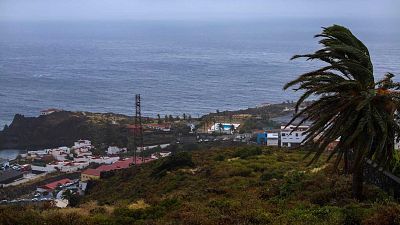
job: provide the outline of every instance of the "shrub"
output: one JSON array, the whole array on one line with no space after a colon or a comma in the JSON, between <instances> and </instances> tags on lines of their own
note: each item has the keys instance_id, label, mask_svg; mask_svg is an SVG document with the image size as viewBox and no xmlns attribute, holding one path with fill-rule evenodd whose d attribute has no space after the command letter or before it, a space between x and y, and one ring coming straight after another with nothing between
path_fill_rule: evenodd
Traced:
<instances>
[{"instance_id":1,"label":"shrub","mask_svg":"<svg viewBox=\"0 0 400 225\"><path fill-rule=\"evenodd\" d=\"M192 160L192 155L188 152L179 152L175 154L169 157L168 157L161 161L159 163L154 169L152 174L156 176L161 176L165 175L167 171L170 171L185 167L193 167L194 165L193 161Z\"/></svg>"},{"instance_id":2,"label":"shrub","mask_svg":"<svg viewBox=\"0 0 400 225\"><path fill-rule=\"evenodd\" d=\"M261 184L265 184L268 181L272 179L279 179L283 178L283 174L282 173L275 170L271 170L273 171L265 171L260 177L260 182Z\"/></svg>"},{"instance_id":3,"label":"shrub","mask_svg":"<svg viewBox=\"0 0 400 225\"><path fill-rule=\"evenodd\" d=\"M234 156L236 157L240 157L242 159L246 159L252 156L258 155L262 154L262 149L258 146L247 146L245 147L240 148L235 152Z\"/></svg>"},{"instance_id":4,"label":"shrub","mask_svg":"<svg viewBox=\"0 0 400 225\"><path fill-rule=\"evenodd\" d=\"M118 219L122 219L125 223L120 223L123 224L129 224L129 221L142 220L152 219L156 219L161 217L165 215L168 211L173 209L178 206L179 206L179 201L176 199L168 199L161 201L159 204L152 206L144 208L135 209L131 209L127 207L116 208L113 213L114 217Z\"/></svg>"},{"instance_id":5,"label":"shrub","mask_svg":"<svg viewBox=\"0 0 400 225\"><path fill-rule=\"evenodd\" d=\"M361 210L358 207L354 206L350 205L352 206L345 207L343 210L343 224L346 225L356 225L361 224L362 216Z\"/></svg>"},{"instance_id":6,"label":"shrub","mask_svg":"<svg viewBox=\"0 0 400 225\"><path fill-rule=\"evenodd\" d=\"M322 205L320 206L327 204L331 202L331 200L335 198L336 196L336 195L332 190L326 189L324 189L313 193L310 198L310 202L311 202L315 204Z\"/></svg>"},{"instance_id":7,"label":"shrub","mask_svg":"<svg viewBox=\"0 0 400 225\"><path fill-rule=\"evenodd\" d=\"M304 173L296 171L297 172L292 173L285 179L285 183L280 187L280 192L279 196L282 198L284 198L290 196L293 192L302 188L303 186L303 182L302 182L305 176Z\"/></svg>"},{"instance_id":8,"label":"shrub","mask_svg":"<svg viewBox=\"0 0 400 225\"><path fill-rule=\"evenodd\" d=\"M212 208L215 208L221 211L222 212L227 212L232 211L235 204L230 200L224 199L213 199L215 200L211 200L207 205Z\"/></svg>"},{"instance_id":9,"label":"shrub","mask_svg":"<svg viewBox=\"0 0 400 225\"><path fill-rule=\"evenodd\" d=\"M400 207L394 204L390 204L385 206L380 206L378 209L373 212L372 216L368 218L363 221L363 224L370 225L399 225L400 223Z\"/></svg>"},{"instance_id":10,"label":"shrub","mask_svg":"<svg viewBox=\"0 0 400 225\"><path fill-rule=\"evenodd\" d=\"M265 187L265 188L261 190L259 197L260 199L264 200L268 200L278 195L279 195L279 190L278 186L272 185L271 186Z\"/></svg>"},{"instance_id":11,"label":"shrub","mask_svg":"<svg viewBox=\"0 0 400 225\"><path fill-rule=\"evenodd\" d=\"M231 176L237 176L246 177L250 176L253 170L249 168L243 167L237 167L233 169L229 172L230 177Z\"/></svg>"},{"instance_id":12,"label":"shrub","mask_svg":"<svg viewBox=\"0 0 400 225\"><path fill-rule=\"evenodd\" d=\"M200 149L200 145L196 143L191 143L187 144L183 144L182 148L183 148L184 151L193 151L198 150Z\"/></svg>"},{"instance_id":13,"label":"shrub","mask_svg":"<svg viewBox=\"0 0 400 225\"><path fill-rule=\"evenodd\" d=\"M213 160L218 161L224 161L225 160L225 156L221 154L219 154L213 158L215 159Z\"/></svg>"}]
</instances>

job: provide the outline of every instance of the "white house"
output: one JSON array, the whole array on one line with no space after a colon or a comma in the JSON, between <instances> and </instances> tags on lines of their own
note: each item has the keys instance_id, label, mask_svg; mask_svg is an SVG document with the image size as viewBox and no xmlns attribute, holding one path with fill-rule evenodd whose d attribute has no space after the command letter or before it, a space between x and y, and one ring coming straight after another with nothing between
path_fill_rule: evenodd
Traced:
<instances>
[{"instance_id":1,"label":"white house","mask_svg":"<svg viewBox=\"0 0 400 225\"><path fill-rule=\"evenodd\" d=\"M107 157L92 157L90 160L90 162L101 164L111 164L119 160L121 158L117 156L118 157L109 157L105 156Z\"/></svg>"},{"instance_id":2,"label":"white house","mask_svg":"<svg viewBox=\"0 0 400 225\"><path fill-rule=\"evenodd\" d=\"M52 165L48 164L44 166L32 165L31 164L32 173L44 173L42 172L46 173L55 172L56 170L56 169L55 165Z\"/></svg>"},{"instance_id":3,"label":"white house","mask_svg":"<svg viewBox=\"0 0 400 225\"><path fill-rule=\"evenodd\" d=\"M66 147L58 147L60 148L50 150L49 152L53 157L55 159L58 161L65 161L70 153L70 148Z\"/></svg>"},{"instance_id":4,"label":"white house","mask_svg":"<svg viewBox=\"0 0 400 225\"><path fill-rule=\"evenodd\" d=\"M9 161L10 160L6 159L0 158L0 167L1 167L5 168L10 166Z\"/></svg>"},{"instance_id":5,"label":"white house","mask_svg":"<svg viewBox=\"0 0 400 225\"><path fill-rule=\"evenodd\" d=\"M27 154L33 157L34 156L41 156L48 155L51 151L51 149L43 149L45 150L30 151L27 152Z\"/></svg>"},{"instance_id":6,"label":"white house","mask_svg":"<svg viewBox=\"0 0 400 225\"><path fill-rule=\"evenodd\" d=\"M55 112L59 112L61 110L55 109L48 109L40 111L40 115L44 116L49 115Z\"/></svg>"},{"instance_id":7,"label":"white house","mask_svg":"<svg viewBox=\"0 0 400 225\"><path fill-rule=\"evenodd\" d=\"M215 124L211 126L211 127L208 131L209 133L218 132L224 133L227 134L232 134L240 125L241 124L231 123L215 123Z\"/></svg>"},{"instance_id":8,"label":"white house","mask_svg":"<svg viewBox=\"0 0 400 225\"><path fill-rule=\"evenodd\" d=\"M71 162L67 163L66 164L57 166L58 169L62 172L75 172L89 166L89 164L88 162L78 163L69 163Z\"/></svg>"},{"instance_id":9,"label":"white house","mask_svg":"<svg viewBox=\"0 0 400 225\"><path fill-rule=\"evenodd\" d=\"M294 147L299 146L304 139L305 139L306 135L304 135L304 132L310 127L308 126L300 126L295 130L294 130L296 126L294 125L289 125L289 126L285 128L285 126L281 126L281 147Z\"/></svg>"},{"instance_id":10,"label":"white house","mask_svg":"<svg viewBox=\"0 0 400 225\"><path fill-rule=\"evenodd\" d=\"M162 149L166 148L167 147L171 145L168 143L167 144L153 145L149 146L145 146L142 148L143 147L138 147L137 150L140 151L143 149L144 151L152 149L159 147Z\"/></svg>"},{"instance_id":11,"label":"white house","mask_svg":"<svg viewBox=\"0 0 400 225\"><path fill-rule=\"evenodd\" d=\"M279 132L268 132L267 130L267 146L279 146Z\"/></svg>"},{"instance_id":12,"label":"white house","mask_svg":"<svg viewBox=\"0 0 400 225\"><path fill-rule=\"evenodd\" d=\"M74 154L75 153L77 157L88 157L92 156L92 152L91 152L90 148L84 147L80 147L82 148L78 148L74 150Z\"/></svg>"},{"instance_id":13,"label":"white house","mask_svg":"<svg viewBox=\"0 0 400 225\"><path fill-rule=\"evenodd\" d=\"M150 156L152 157L150 158L155 159L167 157L171 155L172 153L168 151L160 151L162 152L154 153Z\"/></svg>"},{"instance_id":14,"label":"white house","mask_svg":"<svg viewBox=\"0 0 400 225\"><path fill-rule=\"evenodd\" d=\"M125 152L127 152L127 149L125 148L120 148L116 146L109 146L107 150L107 154L109 155L113 155Z\"/></svg>"},{"instance_id":15,"label":"white house","mask_svg":"<svg viewBox=\"0 0 400 225\"><path fill-rule=\"evenodd\" d=\"M79 140L76 142L74 142L74 144L73 148L77 149L82 148L87 148L91 149L92 148L91 141L87 140Z\"/></svg>"},{"instance_id":16,"label":"white house","mask_svg":"<svg viewBox=\"0 0 400 225\"><path fill-rule=\"evenodd\" d=\"M90 162L91 158L89 157L79 156L81 157L74 157L74 162L79 163Z\"/></svg>"}]
</instances>

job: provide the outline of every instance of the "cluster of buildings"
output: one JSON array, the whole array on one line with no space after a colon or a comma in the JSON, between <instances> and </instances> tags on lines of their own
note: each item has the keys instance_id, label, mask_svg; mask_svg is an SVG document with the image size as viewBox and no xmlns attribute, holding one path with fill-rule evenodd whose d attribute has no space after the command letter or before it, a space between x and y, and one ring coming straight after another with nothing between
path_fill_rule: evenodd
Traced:
<instances>
[{"instance_id":1,"label":"cluster of buildings","mask_svg":"<svg viewBox=\"0 0 400 225\"><path fill-rule=\"evenodd\" d=\"M31 167L32 173L36 174L54 172L58 171L63 172L75 172L83 169L89 166L90 163L106 164L110 164L119 160L119 156L94 156L91 150L93 147L89 140L79 140L71 147L60 147L52 149L47 149L36 151L30 151L26 154L22 154L21 157L28 159L33 160Z\"/></svg>"},{"instance_id":2,"label":"cluster of buildings","mask_svg":"<svg viewBox=\"0 0 400 225\"><path fill-rule=\"evenodd\" d=\"M281 126L280 129L259 130L255 130L251 133L236 134L232 141L250 142L255 137L257 144L264 145L282 147L294 147L298 146L302 143L306 136L304 133L309 127L308 125L304 125L296 127L295 125L291 125L287 126ZM239 123L215 123L208 129L208 133L220 133L228 135L233 135L240 125Z\"/></svg>"},{"instance_id":3,"label":"cluster of buildings","mask_svg":"<svg viewBox=\"0 0 400 225\"><path fill-rule=\"evenodd\" d=\"M154 123L150 123L152 124L144 124L144 127L149 129L154 130L166 132L170 132L171 130L171 124L167 123L160 124Z\"/></svg>"},{"instance_id":4,"label":"cluster of buildings","mask_svg":"<svg viewBox=\"0 0 400 225\"><path fill-rule=\"evenodd\" d=\"M20 157L33 161L29 171L22 171L22 167L17 170L13 169L8 169L10 166L8 161L1 161L1 165L8 168L0 171L0 185L5 184L10 185L22 183L19 181L23 179L28 180L28 174L31 179L41 176L36 174L45 174L58 171L68 173L81 171L79 179L70 179L65 177L76 176L76 174L69 174L61 175L62 179L56 180L37 187L36 191L32 195L30 199L21 199L9 201L3 200L0 204L17 203L26 203L40 201L54 201L59 207L64 207L69 204L62 197L63 192L68 190L81 195L85 192L89 180L99 179L113 175L115 171L119 170L126 169L133 165L138 165L171 155L171 152L165 151L161 151L152 154L148 157L135 157L121 158L119 154L128 152L126 148L120 148L115 146L111 146L106 150L107 156L95 156L92 152L93 146L89 140L79 140L71 147L62 147L51 149L47 149L36 151L29 151ZM159 146L162 148L166 148L169 144ZM151 149L148 145L144 150ZM98 163L97 167L93 168Z\"/></svg>"},{"instance_id":5,"label":"cluster of buildings","mask_svg":"<svg viewBox=\"0 0 400 225\"><path fill-rule=\"evenodd\" d=\"M228 134L232 134L237 130L240 125L239 123L215 123L208 129L208 133L219 133Z\"/></svg>"},{"instance_id":6,"label":"cluster of buildings","mask_svg":"<svg viewBox=\"0 0 400 225\"><path fill-rule=\"evenodd\" d=\"M154 160L156 159L150 158L145 158L137 157L136 159L132 157L120 160L108 165L102 165L96 168L90 168L85 170L81 172L81 182L85 182L89 180L94 180L98 179L112 175L112 173L118 170L125 169L126 169L133 165L140 165L140 164L149 162Z\"/></svg>"},{"instance_id":7,"label":"cluster of buildings","mask_svg":"<svg viewBox=\"0 0 400 225\"><path fill-rule=\"evenodd\" d=\"M309 126L305 125L300 126L295 129L297 127L294 125L290 125L286 127L282 125L280 129L271 130L256 132L256 140L258 144L267 145L267 146L292 147L296 147L300 145L302 143L306 136L304 133L308 128L309 130Z\"/></svg>"}]
</instances>

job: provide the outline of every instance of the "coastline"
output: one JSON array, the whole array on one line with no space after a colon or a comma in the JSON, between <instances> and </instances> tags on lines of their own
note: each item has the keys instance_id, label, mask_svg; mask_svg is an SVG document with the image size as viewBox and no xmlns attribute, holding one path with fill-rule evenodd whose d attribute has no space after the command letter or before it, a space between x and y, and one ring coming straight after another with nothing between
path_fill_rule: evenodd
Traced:
<instances>
[{"instance_id":1,"label":"coastline","mask_svg":"<svg viewBox=\"0 0 400 225\"><path fill-rule=\"evenodd\" d=\"M32 117L28 117L18 114L15 115L12 123L0 132L0 149L24 149L33 150L63 146L69 146L75 141L81 139L93 140L96 144L103 143L126 146L128 140L127 126L134 123L133 116L111 113L74 112L70 111L57 111L49 114ZM231 111L218 111L204 115L199 118L195 118L191 117L190 120L199 124L208 124L212 121L231 121L235 119L242 122L246 121L249 117L261 119L284 118L290 118L290 114L294 106L294 102L288 102L277 104L263 104L250 108ZM162 136L156 133L146 133L145 140L150 145L156 145L161 143L167 143L176 139L174 132L170 132ZM177 124L190 122L183 117L172 117L172 124L177 126L177 129L181 129ZM151 117L143 117L143 123L156 123L159 119ZM164 116L160 116L160 120L165 122ZM243 115L249 115L243 119Z\"/></svg>"}]
</instances>

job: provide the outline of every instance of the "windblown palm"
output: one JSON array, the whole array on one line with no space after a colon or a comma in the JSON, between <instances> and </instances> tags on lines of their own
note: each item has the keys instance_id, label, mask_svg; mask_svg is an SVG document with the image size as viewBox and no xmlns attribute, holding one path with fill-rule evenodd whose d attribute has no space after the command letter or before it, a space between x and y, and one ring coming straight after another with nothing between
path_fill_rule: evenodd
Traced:
<instances>
[{"instance_id":1,"label":"windblown palm","mask_svg":"<svg viewBox=\"0 0 400 225\"><path fill-rule=\"evenodd\" d=\"M400 129L396 118L397 112L400 108L400 94L394 90L400 89L400 84L392 81L393 74L387 73L384 79L378 82L374 82L373 67L367 47L346 28L336 25L323 29L322 33L315 36L321 38L319 42L324 47L312 54L297 55L292 58L307 58L307 60L319 60L325 62L326 66L314 71L300 75L298 78L286 84L284 89L295 86L295 90L305 91L296 104L296 115L289 124L299 118L304 117L299 125L307 120L312 121L310 128L306 133L305 145L311 148L310 154L314 153L311 163L315 161L321 156L328 144L339 138L339 144L334 148L329 157L336 156L335 166L337 167L343 159L344 161L345 169L353 173L353 195L360 199L362 191L362 163L366 157L384 165L392 159L394 148L394 140ZM319 98L302 110L298 110L300 105L311 96ZM353 157L351 168L348 168L348 157L351 152Z\"/></svg>"}]
</instances>

